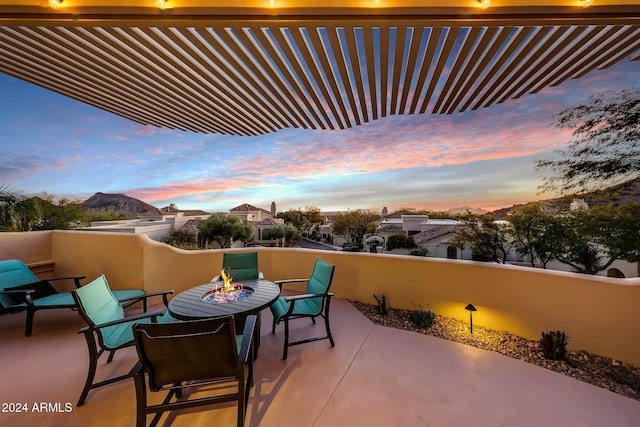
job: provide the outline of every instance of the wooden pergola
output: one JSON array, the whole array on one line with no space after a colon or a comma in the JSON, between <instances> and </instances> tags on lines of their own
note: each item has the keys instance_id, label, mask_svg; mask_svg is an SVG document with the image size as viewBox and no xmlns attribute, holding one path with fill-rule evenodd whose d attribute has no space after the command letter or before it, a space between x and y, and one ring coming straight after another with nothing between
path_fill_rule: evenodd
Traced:
<instances>
[{"instance_id":1,"label":"wooden pergola","mask_svg":"<svg viewBox=\"0 0 640 427\"><path fill-rule=\"evenodd\" d=\"M195 132L240 135L258 135L286 128L344 129L394 114L452 114L486 107L561 84L566 79L579 78L596 69L607 68L622 60L640 60L640 5L638 1L573 0L567 1L402 1L380 0L342 1L203 1L163 0L133 1L73 0L0 0L0 72L4 73L143 124Z\"/></svg>"}]
</instances>

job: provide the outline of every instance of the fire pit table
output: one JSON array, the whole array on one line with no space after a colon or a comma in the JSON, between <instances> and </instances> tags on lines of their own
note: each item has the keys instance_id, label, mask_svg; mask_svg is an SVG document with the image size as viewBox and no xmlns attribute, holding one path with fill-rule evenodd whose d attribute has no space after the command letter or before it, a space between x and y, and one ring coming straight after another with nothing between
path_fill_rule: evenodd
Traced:
<instances>
[{"instance_id":1,"label":"fire pit table","mask_svg":"<svg viewBox=\"0 0 640 427\"><path fill-rule=\"evenodd\" d=\"M192 320L217 317L230 315L234 315L236 322L236 329L241 332L247 315L256 314L258 318L254 339L256 352L260 342L260 311L271 305L278 297L281 289L273 282L262 279L255 280L241 280L234 282L232 288L226 289L223 282L211 282L193 287L177 295L170 300L168 307L170 314L179 320Z\"/></svg>"}]
</instances>

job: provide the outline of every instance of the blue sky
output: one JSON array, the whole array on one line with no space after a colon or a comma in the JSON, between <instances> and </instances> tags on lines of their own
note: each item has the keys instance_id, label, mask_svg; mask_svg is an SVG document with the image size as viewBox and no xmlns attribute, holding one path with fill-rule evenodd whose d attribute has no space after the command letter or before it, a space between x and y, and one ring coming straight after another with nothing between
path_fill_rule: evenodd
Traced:
<instances>
[{"instance_id":1,"label":"blue sky","mask_svg":"<svg viewBox=\"0 0 640 427\"><path fill-rule=\"evenodd\" d=\"M208 211L226 211L244 202L267 209L274 200L279 211L315 205L323 210L372 209L378 211L385 205L390 211L403 207L438 210L467 206L489 210L554 196L550 194L538 194L541 178L534 162L566 146L571 137L570 132L551 127L552 115L600 91L640 86L640 61L625 60L607 70L596 70L581 79L568 81L557 87L480 110L450 115L408 115L392 116L346 130L322 131L291 129L260 136L206 135L144 126L0 73L0 183L28 195L44 193L73 200L85 200L96 192L123 193L159 207L174 203L181 209L202 209Z\"/></svg>"}]
</instances>

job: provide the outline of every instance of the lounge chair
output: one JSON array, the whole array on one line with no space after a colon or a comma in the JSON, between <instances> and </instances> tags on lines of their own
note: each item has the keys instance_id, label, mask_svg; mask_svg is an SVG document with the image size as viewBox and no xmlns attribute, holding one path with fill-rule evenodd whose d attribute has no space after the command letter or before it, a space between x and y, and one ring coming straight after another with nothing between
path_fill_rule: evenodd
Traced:
<instances>
[{"instance_id":1,"label":"lounge chair","mask_svg":"<svg viewBox=\"0 0 640 427\"><path fill-rule=\"evenodd\" d=\"M25 331L25 336L32 336L34 314L37 310L65 308L75 309L76 305L70 292L58 292L51 282L72 281L77 289L83 285L79 282L87 276L66 277L46 280L40 280L21 260L0 260L0 311L10 313L27 312ZM118 290L113 292L117 299L127 306L144 301L145 291L141 290ZM144 308L146 312L146 301Z\"/></svg>"}]
</instances>

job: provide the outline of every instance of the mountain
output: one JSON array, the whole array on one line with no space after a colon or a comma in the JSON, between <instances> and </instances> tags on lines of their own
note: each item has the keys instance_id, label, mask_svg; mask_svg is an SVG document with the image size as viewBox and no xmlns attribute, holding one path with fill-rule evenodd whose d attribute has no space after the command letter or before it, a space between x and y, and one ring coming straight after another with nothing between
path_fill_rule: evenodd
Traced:
<instances>
[{"instance_id":1,"label":"mountain","mask_svg":"<svg viewBox=\"0 0 640 427\"><path fill-rule=\"evenodd\" d=\"M467 211L473 214L480 215L487 213L488 211L482 209L474 208L467 206L461 206L463 207L452 208L447 211L448 214L452 216L467 214Z\"/></svg>"},{"instance_id":2,"label":"mountain","mask_svg":"<svg viewBox=\"0 0 640 427\"><path fill-rule=\"evenodd\" d=\"M137 199L121 194L107 194L98 192L83 202L83 206L89 208L99 210L109 210L126 216L131 219L136 218L141 215L161 215L161 211L157 208Z\"/></svg>"}]
</instances>

